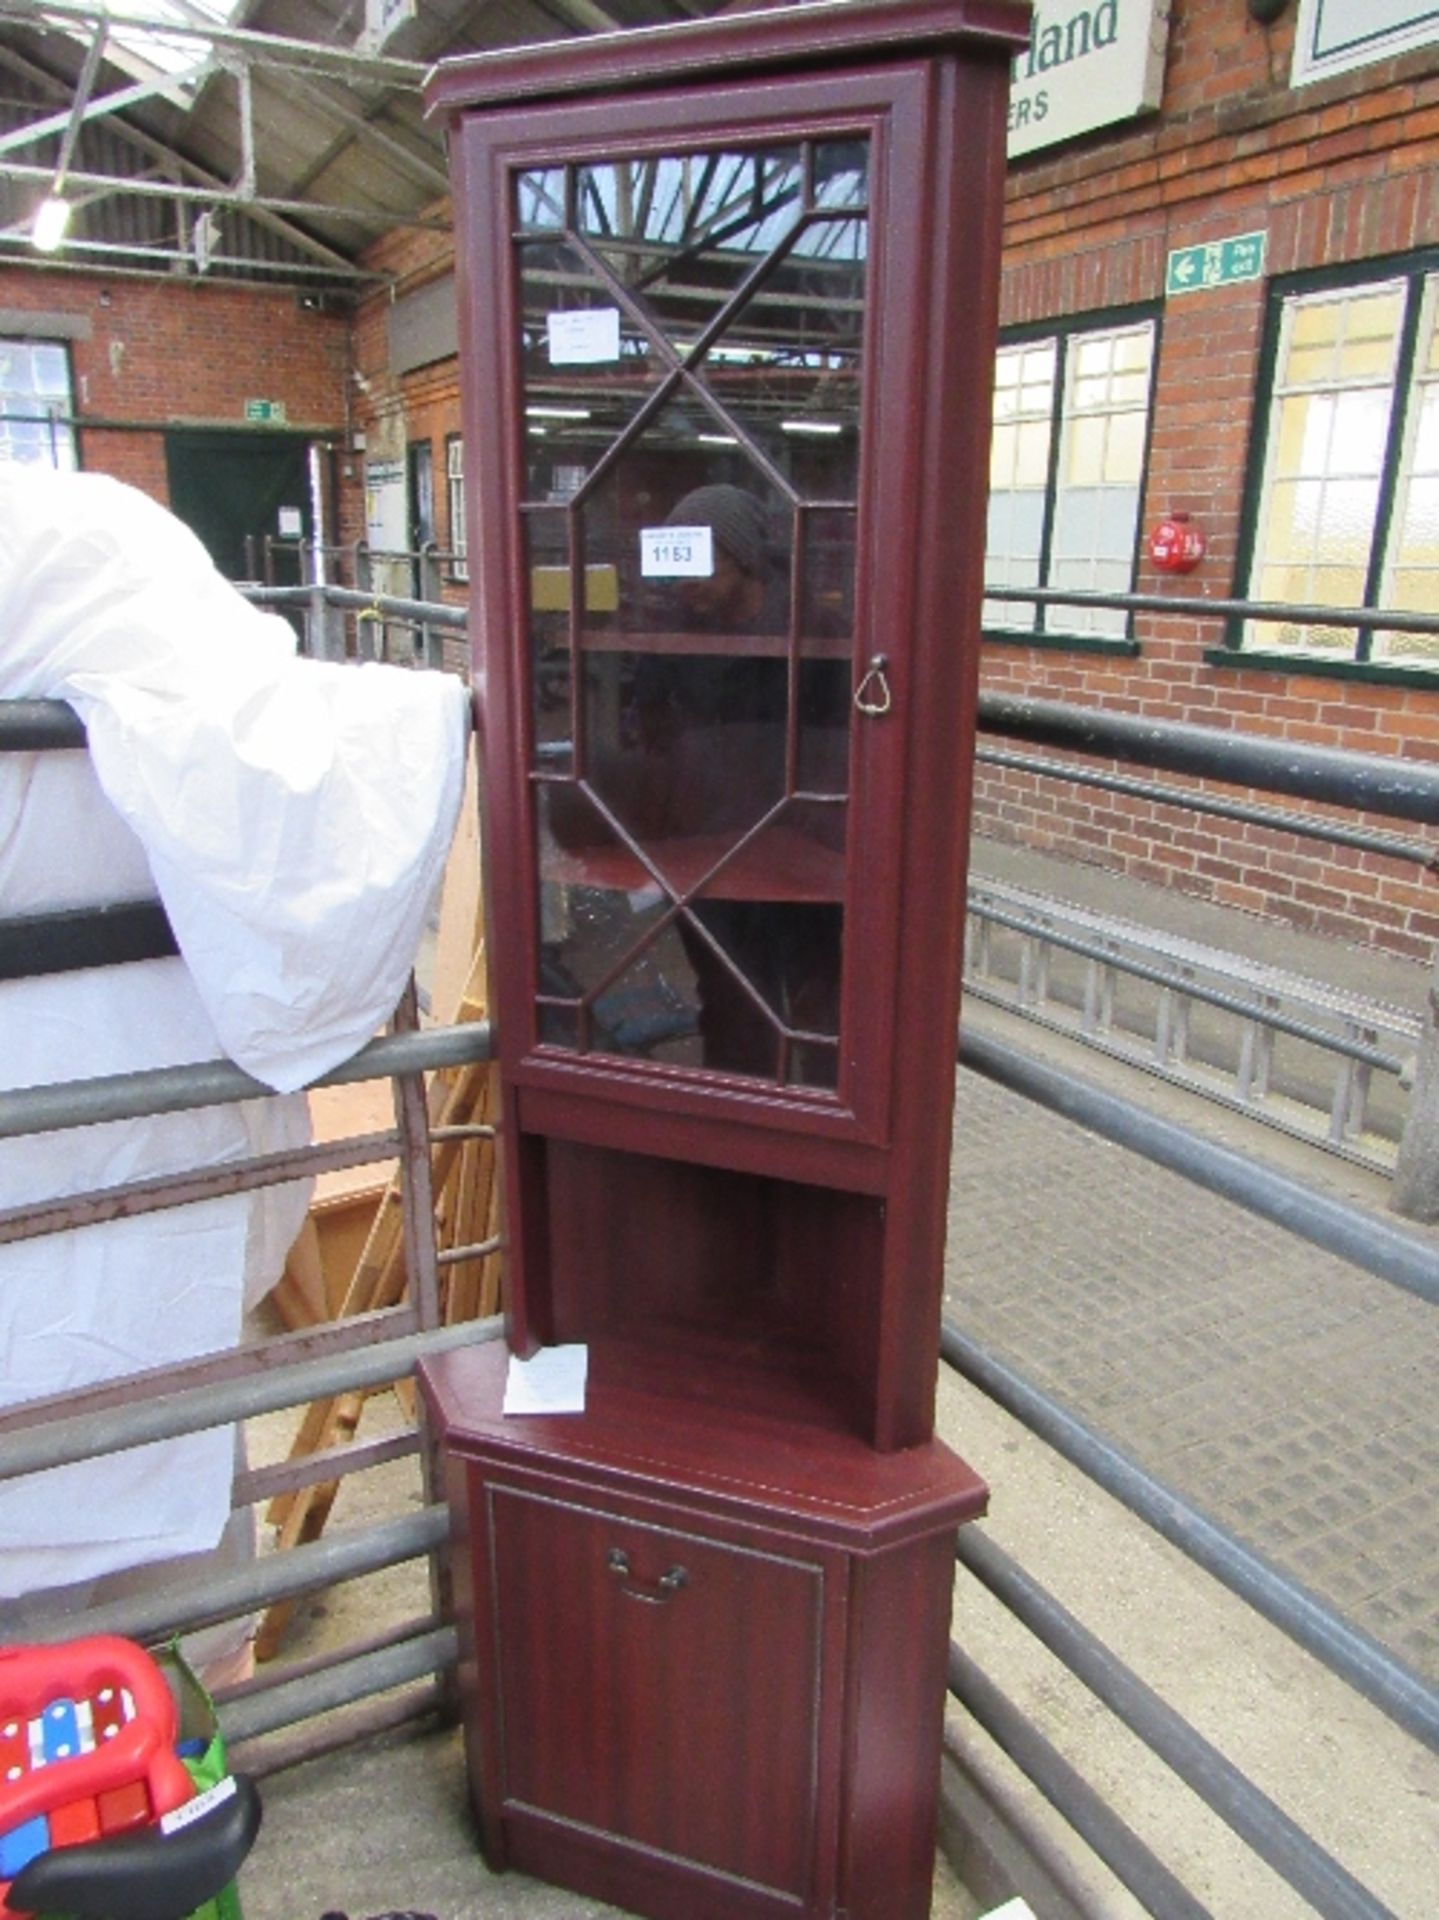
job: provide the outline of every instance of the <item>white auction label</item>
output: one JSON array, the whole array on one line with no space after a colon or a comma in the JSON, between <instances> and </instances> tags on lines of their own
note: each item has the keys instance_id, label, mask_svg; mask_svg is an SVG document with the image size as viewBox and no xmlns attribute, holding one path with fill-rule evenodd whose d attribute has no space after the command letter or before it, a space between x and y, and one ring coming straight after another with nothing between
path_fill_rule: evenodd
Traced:
<instances>
[{"instance_id":1,"label":"white auction label","mask_svg":"<svg viewBox=\"0 0 1439 1920\"><path fill-rule=\"evenodd\" d=\"M642 529L640 535L641 573L643 577L670 578L708 578L714 574L713 529L708 525L690 526L673 526Z\"/></svg>"},{"instance_id":2,"label":"white auction label","mask_svg":"<svg viewBox=\"0 0 1439 1920\"><path fill-rule=\"evenodd\" d=\"M549 360L551 365L613 362L620 358L620 315L618 309L613 307L550 312L546 317Z\"/></svg>"},{"instance_id":3,"label":"white auction label","mask_svg":"<svg viewBox=\"0 0 1439 1920\"><path fill-rule=\"evenodd\" d=\"M162 1816L160 1823L161 1831L168 1835L187 1827L202 1818L216 1807L234 1796L237 1790L234 1778L227 1775L212 1787L198 1794L179 1808Z\"/></svg>"}]
</instances>

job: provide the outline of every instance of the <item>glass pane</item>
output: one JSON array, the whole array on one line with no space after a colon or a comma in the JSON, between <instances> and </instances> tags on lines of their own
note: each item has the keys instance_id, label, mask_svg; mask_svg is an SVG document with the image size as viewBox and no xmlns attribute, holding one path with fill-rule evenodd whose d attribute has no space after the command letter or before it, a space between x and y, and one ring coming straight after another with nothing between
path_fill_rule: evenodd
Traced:
<instances>
[{"instance_id":1,"label":"glass pane","mask_svg":"<svg viewBox=\"0 0 1439 1920\"><path fill-rule=\"evenodd\" d=\"M1093 486L1099 483L1103 475L1106 422L1101 418L1084 418L1073 421L1069 435L1066 479L1070 486Z\"/></svg>"},{"instance_id":2,"label":"glass pane","mask_svg":"<svg viewBox=\"0 0 1439 1920\"><path fill-rule=\"evenodd\" d=\"M713 448L702 439L713 419L701 400L688 394L662 408L622 453L608 461L578 508L587 564L614 568L616 604L612 616L597 608L585 627L685 636L685 652L727 653L734 649L702 642L704 635L767 637L773 644L747 650L781 655L790 626L791 568L795 515L791 501L740 448ZM658 552L654 537L664 530L700 531L690 560Z\"/></svg>"},{"instance_id":3,"label":"glass pane","mask_svg":"<svg viewBox=\"0 0 1439 1920\"><path fill-rule=\"evenodd\" d=\"M830 1089L838 1086L838 1046L817 1043L794 1043L790 1048L787 1078L791 1084Z\"/></svg>"},{"instance_id":4,"label":"glass pane","mask_svg":"<svg viewBox=\"0 0 1439 1920\"><path fill-rule=\"evenodd\" d=\"M1332 426L1333 408L1328 396L1304 396L1287 397L1279 403L1275 425L1273 468L1276 478L1323 471Z\"/></svg>"},{"instance_id":5,"label":"glass pane","mask_svg":"<svg viewBox=\"0 0 1439 1920\"><path fill-rule=\"evenodd\" d=\"M766 980L783 942L783 917L803 910L743 901L716 901L698 904L682 916L679 933L694 974L702 1064L715 1070L776 1079L780 1067L781 1035L779 1019L753 981L755 975Z\"/></svg>"},{"instance_id":6,"label":"glass pane","mask_svg":"<svg viewBox=\"0 0 1439 1920\"><path fill-rule=\"evenodd\" d=\"M692 953L700 986L700 1028L706 1063L734 1070L771 1072L780 1034L830 1038L838 1035L843 921L843 808L798 803L757 837L709 882L690 910L701 938ZM740 1065L741 1061L762 1057L766 1067Z\"/></svg>"},{"instance_id":7,"label":"glass pane","mask_svg":"<svg viewBox=\"0 0 1439 1920\"><path fill-rule=\"evenodd\" d=\"M556 237L522 243L518 249L522 303L520 344L525 418L526 501L543 502L569 499L580 489L591 467L651 397L664 372L651 340L620 306L572 243Z\"/></svg>"},{"instance_id":8,"label":"glass pane","mask_svg":"<svg viewBox=\"0 0 1439 1920\"><path fill-rule=\"evenodd\" d=\"M558 229L564 225L565 172L563 168L535 169L521 174L516 181L516 218L520 229L529 231Z\"/></svg>"},{"instance_id":9,"label":"glass pane","mask_svg":"<svg viewBox=\"0 0 1439 1920\"><path fill-rule=\"evenodd\" d=\"M1351 475L1377 476L1382 468L1389 426L1391 399L1389 388L1348 391L1337 396L1334 413L1334 470Z\"/></svg>"},{"instance_id":10,"label":"glass pane","mask_svg":"<svg viewBox=\"0 0 1439 1920\"><path fill-rule=\"evenodd\" d=\"M1396 288L1348 302L1344 340L1337 370L1339 377L1345 379L1371 377L1377 374L1387 377L1391 370L1403 308L1403 289Z\"/></svg>"},{"instance_id":11,"label":"glass pane","mask_svg":"<svg viewBox=\"0 0 1439 1920\"><path fill-rule=\"evenodd\" d=\"M869 192L869 147L865 138L819 141L814 150L814 203L824 210L861 209L867 205Z\"/></svg>"},{"instance_id":12,"label":"glass pane","mask_svg":"<svg viewBox=\"0 0 1439 1920\"><path fill-rule=\"evenodd\" d=\"M69 393L68 360L66 349L53 345L37 345L33 350L34 389L38 395L68 400Z\"/></svg>"},{"instance_id":13,"label":"glass pane","mask_svg":"<svg viewBox=\"0 0 1439 1920\"><path fill-rule=\"evenodd\" d=\"M1337 338L1343 303L1331 297L1317 300L1296 302L1291 318L1290 337L1292 345L1297 348L1331 346Z\"/></svg>"},{"instance_id":14,"label":"glass pane","mask_svg":"<svg viewBox=\"0 0 1439 1920\"><path fill-rule=\"evenodd\" d=\"M856 515L852 510L808 510L802 515L803 589L800 626L805 652L846 659L851 656L854 621L854 594Z\"/></svg>"},{"instance_id":15,"label":"glass pane","mask_svg":"<svg viewBox=\"0 0 1439 1920\"><path fill-rule=\"evenodd\" d=\"M1047 416L1052 406L1056 367L1057 346L1053 340L1023 350L1021 379L1023 404L1025 412L1041 412Z\"/></svg>"},{"instance_id":16,"label":"glass pane","mask_svg":"<svg viewBox=\"0 0 1439 1920\"><path fill-rule=\"evenodd\" d=\"M568 772L572 765L574 731L570 637L570 552L568 516L552 513L526 514L521 525L525 544L529 598L534 766L548 772Z\"/></svg>"},{"instance_id":17,"label":"glass pane","mask_svg":"<svg viewBox=\"0 0 1439 1920\"><path fill-rule=\"evenodd\" d=\"M1321 551L1327 564L1346 563L1361 569L1368 557L1377 505L1377 483L1361 480L1334 482L1325 489L1318 533Z\"/></svg>"},{"instance_id":18,"label":"glass pane","mask_svg":"<svg viewBox=\"0 0 1439 1920\"><path fill-rule=\"evenodd\" d=\"M1115 415L1110 421L1106 445L1103 477L1106 483L1113 485L1136 485L1141 471L1144 447L1144 418L1138 414Z\"/></svg>"},{"instance_id":19,"label":"glass pane","mask_svg":"<svg viewBox=\"0 0 1439 1920\"><path fill-rule=\"evenodd\" d=\"M1439 562L1439 477L1432 475L1421 476L1416 474L1408 487L1398 548L1404 563L1412 565L1422 560L1429 565Z\"/></svg>"},{"instance_id":20,"label":"glass pane","mask_svg":"<svg viewBox=\"0 0 1439 1920\"><path fill-rule=\"evenodd\" d=\"M580 785L546 781L537 791L537 851L542 939L537 987L541 1037L551 1044L648 1055L659 1042L694 1032L693 982L675 937L671 901Z\"/></svg>"},{"instance_id":21,"label":"glass pane","mask_svg":"<svg viewBox=\"0 0 1439 1920\"><path fill-rule=\"evenodd\" d=\"M525 516L533 650L540 887L546 961L537 989L542 1029L554 1044L656 1057L800 1085L835 1085L854 651L856 499L867 255L868 143L848 140L606 161L522 180L519 214L528 503Z\"/></svg>"}]
</instances>

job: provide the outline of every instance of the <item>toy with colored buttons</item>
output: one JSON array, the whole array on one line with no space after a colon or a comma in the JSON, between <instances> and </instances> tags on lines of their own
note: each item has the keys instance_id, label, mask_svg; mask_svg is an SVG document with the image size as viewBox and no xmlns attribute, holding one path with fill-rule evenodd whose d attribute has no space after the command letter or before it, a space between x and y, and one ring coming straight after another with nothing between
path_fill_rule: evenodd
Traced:
<instances>
[{"instance_id":1,"label":"toy with colored buttons","mask_svg":"<svg viewBox=\"0 0 1439 1920\"><path fill-rule=\"evenodd\" d=\"M6 1898L10 1883L34 1857L52 1848L84 1844L144 1826L188 1802L195 1789L176 1752L177 1710L165 1678L149 1655L132 1643L110 1636L97 1636L58 1647L0 1648L0 1917L11 1914Z\"/></svg>"}]
</instances>

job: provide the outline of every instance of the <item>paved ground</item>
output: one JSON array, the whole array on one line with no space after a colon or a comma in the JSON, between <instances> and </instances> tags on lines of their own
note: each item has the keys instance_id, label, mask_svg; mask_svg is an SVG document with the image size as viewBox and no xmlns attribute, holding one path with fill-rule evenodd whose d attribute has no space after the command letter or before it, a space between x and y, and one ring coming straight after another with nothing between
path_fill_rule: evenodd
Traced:
<instances>
[{"instance_id":1,"label":"paved ground","mask_svg":"<svg viewBox=\"0 0 1439 1920\"><path fill-rule=\"evenodd\" d=\"M1434 1389L1439 1317L1430 1307L992 1084L966 1073L960 1082L950 1222L948 1312L962 1328L1381 1640L1439 1681L1439 1398Z\"/></svg>"},{"instance_id":2,"label":"paved ground","mask_svg":"<svg viewBox=\"0 0 1439 1920\"><path fill-rule=\"evenodd\" d=\"M962 1326L1430 1677L1439 1680L1439 1314L1430 1306L981 1079L961 1073L953 1160L948 1309ZM1305 941L1279 927L1090 871L981 845L978 866L1125 914L1417 1005L1427 983L1422 969L1329 942ZM982 1007L965 1017L1184 1120L1376 1207L1385 1189L1374 1179Z\"/></svg>"}]
</instances>

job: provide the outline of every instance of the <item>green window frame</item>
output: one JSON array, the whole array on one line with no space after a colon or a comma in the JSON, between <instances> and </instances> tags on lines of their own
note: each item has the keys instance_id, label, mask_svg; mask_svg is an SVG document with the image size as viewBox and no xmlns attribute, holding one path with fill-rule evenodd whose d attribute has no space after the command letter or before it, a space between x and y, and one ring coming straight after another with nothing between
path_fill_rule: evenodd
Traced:
<instances>
[{"instance_id":1,"label":"green window frame","mask_svg":"<svg viewBox=\"0 0 1439 1920\"><path fill-rule=\"evenodd\" d=\"M1271 289L1237 576L1241 597L1290 605L1439 614L1439 251L1289 280ZM1234 621L1224 649L1208 656L1218 662L1376 678L1439 674L1439 637L1398 632L1381 621L1360 628L1292 619Z\"/></svg>"},{"instance_id":2,"label":"green window frame","mask_svg":"<svg viewBox=\"0 0 1439 1920\"><path fill-rule=\"evenodd\" d=\"M70 355L64 340L0 336L0 461L37 465L72 471L79 465L73 414Z\"/></svg>"},{"instance_id":3,"label":"green window frame","mask_svg":"<svg viewBox=\"0 0 1439 1920\"><path fill-rule=\"evenodd\" d=\"M1149 448L1159 337L1159 309L1148 305L1005 331L996 359L985 585L1120 592L1133 591ZM1074 649L1135 652L1131 615L1121 610L986 599L982 619L986 639Z\"/></svg>"},{"instance_id":4,"label":"green window frame","mask_svg":"<svg viewBox=\"0 0 1439 1920\"><path fill-rule=\"evenodd\" d=\"M446 436L446 494L450 552L449 577L458 584L469 580L467 548L464 446L462 436L454 434Z\"/></svg>"}]
</instances>

